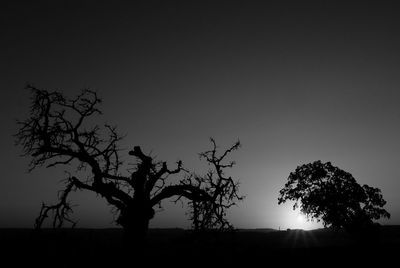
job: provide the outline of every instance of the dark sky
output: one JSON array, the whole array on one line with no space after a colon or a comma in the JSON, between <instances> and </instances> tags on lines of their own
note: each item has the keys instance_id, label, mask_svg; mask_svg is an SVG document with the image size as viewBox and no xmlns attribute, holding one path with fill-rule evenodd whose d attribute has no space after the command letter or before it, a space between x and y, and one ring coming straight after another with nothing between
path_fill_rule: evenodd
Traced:
<instances>
[{"instance_id":1,"label":"dark sky","mask_svg":"<svg viewBox=\"0 0 400 268\"><path fill-rule=\"evenodd\" d=\"M312 228L320 225L303 223L291 209L291 205L277 206L277 197L289 174L296 166L316 160L328 161L353 174L359 183L380 188L387 202L387 209L393 216L383 224L400 224L399 172L400 158L400 30L399 7L378 0L374 4L346 1L257 1L255 5L247 1L136 1L129 2L107 1L11 1L0 9L1 130L0 134L2 177L0 181L0 227L31 227L42 202L54 202L64 171L39 169L30 174L26 173L28 160L20 157L20 148L15 147L12 135L17 129L15 119L29 116L29 92L23 89L27 82L41 88L62 90L70 97L86 87L95 88L104 100L104 121L118 125L121 132L128 134L124 144L130 148L136 145L170 163L182 158L186 167L203 173L207 167L199 161L197 153L209 149L208 137L213 136L221 146L229 146L239 138L244 146L232 156L238 164L230 173L241 181L241 192L247 196L244 202L230 211L229 218L236 227ZM72 200L77 204L75 215L81 227L100 227L111 226L112 217L105 202L90 194L75 193ZM157 227L188 227L184 207L165 203L165 210L157 214L151 225Z\"/></svg>"}]
</instances>

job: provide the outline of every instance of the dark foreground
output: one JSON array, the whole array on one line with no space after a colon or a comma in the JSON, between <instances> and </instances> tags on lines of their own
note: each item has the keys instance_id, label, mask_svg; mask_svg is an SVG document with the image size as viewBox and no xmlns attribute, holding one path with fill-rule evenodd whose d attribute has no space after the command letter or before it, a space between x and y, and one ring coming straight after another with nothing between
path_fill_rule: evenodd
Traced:
<instances>
[{"instance_id":1,"label":"dark foreground","mask_svg":"<svg viewBox=\"0 0 400 268\"><path fill-rule=\"evenodd\" d=\"M400 226L385 226L381 228L378 240L372 240L367 237L357 242L344 233L335 233L329 230L302 231L245 230L227 234L194 236L191 232L179 229L155 229L150 231L145 254L141 254L139 264L136 253L122 249L122 232L118 229L105 229L43 230L38 234L31 230L21 229L0 229L0 247L1 267L153 267L157 266L180 267L238 267L262 267L291 266L295 267L352 266L359 267L363 266L392 267L397 266L400 258ZM6 266L2 265L9 262Z\"/></svg>"}]
</instances>

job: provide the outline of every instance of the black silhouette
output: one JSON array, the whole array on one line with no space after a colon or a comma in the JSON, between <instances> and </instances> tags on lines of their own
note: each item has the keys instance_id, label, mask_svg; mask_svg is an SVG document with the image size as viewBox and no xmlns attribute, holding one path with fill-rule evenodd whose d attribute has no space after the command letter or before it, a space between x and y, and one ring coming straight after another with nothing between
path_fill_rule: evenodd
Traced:
<instances>
[{"instance_id":1,"label":"black silhouette","mask_svg":"<svg viewBox=\"0 0 400 268\"><path fill-rule=\"evenodd\" d=\"M184 197L191 200L195 212L190 215L196 227L200 221L202 227L223 229L232 227L225 217L226 210L242 198L238 193L238 184L230 177L225 177L223 172L225 168L232 167L234 163L222 163L226 156L240 146L239 141L217 157L217 144L211 139L213 149L200 154L214 169L203 176L192 173L183 168L182 162L178 161L175 169L168 169L166 162L160 162L143 152L138 145L128 153L137 160L134 170L130 171L122 159L119 143L123 137L119 135L115 127L105 124L103 129L98 125L91 126L89 121L95 116L101 114L99 107L101 100L94 91L85 89L76 98L68 99L61 92L42 90L32 86L27 86L32 92L31 116L27 119L19 122L20 128L16 136L16 142L23 147L24 155L32 158L30 165L30 171L37 167L43 166L50 167L72 165L75 172L65 180L66 188L59 196L59 203L55 205L43 204L40 213L35 223L35 228L40 228L51 212L54 216L52 222L53 227L61 227L67 222L74 226L75 222L70 217L72 210L68 197L71 192L77 190L93 191L106 199L109 204L115 208L116 216L116 223L123 227L125 241L128 245L141 247L147 234L149 222L153 217L155 212L153 208L167 198L174 197L178 200ZM182 174L182 178L177 184L167 184L167 177L175 174Z\"/></svg>"},{"instance_id":2,"label":"black silhouette","mask_svg":"<svg viewBox=\"0 0 400 268\"><path fill-rule=\"evenodd\" d=\"M213 146L211 150L200 153L200 158L205 159L211 167L205 176L201 176L193 174L186 179L191 181L188 183L202 189L207 188L212 184L213 188L206 190L211 194L212 198L210 201L200 201L193 199L189 202L190 210L190 218L192 221L192 226L195 231L225 230L229 230L234 227L226 220L225 215L226 209L236 205L236 200L239 201L243 199L243 196L238 196L238 182L236 182L229 176L227 178L223 171L227 168L232 168L235 164L234 160L226 163L224 161L228 154L236 150L240 147L240 142L238 141L220 155L218 155L216 142L212 137L210 140Z\"/></svg>"},{"instance_id":3,"label":"black silhouette","mask_svg":"<svg viewBox=\"0 0 400 268\"><path fill-rule=\"evenodd\" d=\"M290 174L284 188L280 190L280 195L278 199L279 204L283 203L289 200L295 201L293 209L300 207L302 213L313 219L321 220L325 227L331 227L335 229L344 229L353 233L365 228L374 228L373 221L383 217L389 218L390 215L383 207L386 203L382 196L380 189L371 187L367 185L360 186L351 174L333 166L330 162L324 163L320 161L314 162L297 167L295 171Z\"/></svg>"}]
</instances>

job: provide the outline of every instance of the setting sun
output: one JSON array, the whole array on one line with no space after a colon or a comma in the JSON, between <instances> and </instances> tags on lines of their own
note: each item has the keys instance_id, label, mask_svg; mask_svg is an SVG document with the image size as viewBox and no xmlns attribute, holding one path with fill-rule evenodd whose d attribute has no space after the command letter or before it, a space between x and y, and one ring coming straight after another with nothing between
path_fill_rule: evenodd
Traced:
<instances>
[{"instance_id":1,"label":"setting sun","mask_svg":"<svg viewBox=\"0 0 400 268\"><path fill-rule=\"evenodd\" d=\"M313 227L313 222L308 220L306 216L300 212L297 212L296 219L294 223L293 222L294 227L292 228L299 229L313 229L316 227Z\"/></svg>"},{"instance_id":2,"label":"setting sun","mask_svg":"<svg viewBox=\"0 0 400 268\"><path fill-rule=\"evenodd\" d=\"M294 210L292 209L292 205L288 204L283 204L281 209L281 219L280 228L281 230L290 229L298 229L309 230L321 228L323 227L322 223L315 220L307 219L307 216L302 213L301 213L299 209Z\"/></svg>"},{"instance_id":3,"label":"setting sun","mask_svg":"<svg viewBox=\"0 0 400 268\"><path fill-rule=\"evenodd\" d=\"M299 214L297 217L297 221L299 224L303 224L307 222L307 221L306 217L302 214Z\"/></svg>"}]
</instances>

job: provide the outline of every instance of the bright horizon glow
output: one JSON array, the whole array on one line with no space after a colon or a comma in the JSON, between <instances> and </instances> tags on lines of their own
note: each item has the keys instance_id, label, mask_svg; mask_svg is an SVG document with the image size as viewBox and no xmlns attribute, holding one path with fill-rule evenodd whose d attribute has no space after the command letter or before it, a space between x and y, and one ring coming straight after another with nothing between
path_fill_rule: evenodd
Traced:
<instances>
[{"instance_id":1,"label":"bright horizon glow","mask_svg":"<svg viewBox=\"0 0 400 268\"><path fill-rule=\"evenodd\" d=\"M282 220L279 226L280 230L293 229L298 229L309 230L321 228L323 227L322 223L315 220L309 219L305 214L301 213L300 209L293 210L292 205L288 204L282 204L281 218Z\"/></svg>"},{"instance_id":2,"label":"bright horizon glow","mask_svg":"<svg viewBox=\"0 0 400 268\"><path fill-rule=\"evenodd\" d=\"M298 224L303 224L308 220L301 214L300 213L297 217L297 220Z\"/></svg>"}]
</instances>

